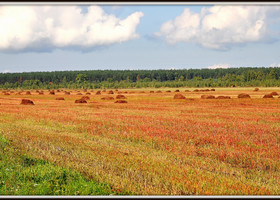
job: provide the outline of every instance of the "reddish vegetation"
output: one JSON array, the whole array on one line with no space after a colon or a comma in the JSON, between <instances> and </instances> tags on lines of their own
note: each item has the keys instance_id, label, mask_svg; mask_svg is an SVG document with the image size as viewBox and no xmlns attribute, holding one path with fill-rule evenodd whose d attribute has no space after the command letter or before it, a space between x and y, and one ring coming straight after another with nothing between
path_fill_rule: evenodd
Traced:
<instances>
[{"instance_id":1,"label":"reddish vegetation","mask_svg":"<svg viewBox=\"0 0 280 200\"><path fill-rule=\"evenodd\" d=\"M125 99L127 98L123 95L118 95L117 94L116 99Z\"/></svg>"},{"instance_id":2,"label":"reddish vegetation","mask_svg":"<svg viewBox=\"0 0 280 200\"><path fill-rule=\"evenodd\" d=\"M96 94L97 95L101 95L101 91L97 91Z\"/></svg>"},{"instance_id":3,"label":"reddish vegetation","mask_svg":"<svg viewBox=\"0 0 280 200\"><path fill-rule=\"evenodd\" d=\"M216 90L212 88L211 91L215 91Z\"/></svg>"},{"instance_id":4,"label":"reddish vegetation","mask_svg":"<svg viewBox=\"0 0 280 200\"><path fill-rule=\"evenodd\" d=\"M197 89L193 90L193 92L200 92L198 91L200 90Z\"/></svg>"},{"instance_id":5,"label":"reddish vegetation","mask_svg":"<svg viewBox=\"0 0 280 200\"><path fill-rule=\"evenodd\" d=\"M158 90L160 91L156 91L156 93L162 93L162 91Z\"/></svg>"},{"instance_id":6,"label":"reddish vegetation","mask_svg":"<svg viewBox=\"0 0 280 200\"><path fill-rule=\"evenodd\" d=\"M102 97L101 100L114 100L114 98L109 96L105 96L107 97Z\"/></svg>"},{"instance_id":7,"label":"reddish vegetation","mask_svg":"<svg viewBox=\"0 0 280 200\"><path fill-rule=\"evenodd\" d=\"M259 91L259 88L256 88L252 91Z\"/></svg>"},{"instance_id":8,"label":"reddish vegetation","mask_svg":"<svg viewBox=\"0 0 280 200\"><path fill-rule=\"evenodd\" d=\"M154 93L154 91L150 91L150 93Z\"/></svg>"},{"instance_id":9,"label":"reddish vegetation","mask_svg":"<svg viewBox=\"0 0 280 200\"><path fill-rule=\"evenodd\" d=\"M87 103L87 101L83 99L79 99L74 101L76 102L74 103Z\"/></svg>"},{"instance_id":10,"label":"reddish vegetation","mask_svg":"<svg viewBox=\"0 0 280 200\"><path fill-rule=\"evenodd\" d=\"M78 93L75 95L82 95L82 93Z\"/></svg>"},{"instance_id":11,"label":"reddish vegetation","mask_svg":"<svg viewBox=\"0 0 280 200\"><path fill-rule=\"evenodd\" d=\"M238 95L238 98L251 98L249 94L243 93L242 93Z\"/></svg>"},{"instance_id":12,"label":"reddish vegetation","mask_svg":"<svg viewBox=\"0 0 280 200\"><path fill-rule=\"evenodd\" d=\"M167 89L166 93L170 93L172 91L168 90Z\"/></svg>"},{"instance_id":13,"label":"reddish vegetation","mask_svg":"<svg viewBox=\"0 0 280 200\"><path fill-rule=\"evenodd\" d=\"M181 94L175 94L174 97L174 99L186 99L186 97Z\"/></svg>"},{"instance_id":14,"label":"reddish vegetation","mask_svg":"<svg viewBox=\"0 0 280 200\"><path fill-rule=\"evenodd\" d=\"M141 91L138 93L145 93L145 91Z\"/></svg>"},{"instance_id":15,"label":"reddish vegetation","mask_svg":"<svg viewBox=\"0 0 280 200\"><path fill-rule=\"evenodd\" d=\"M10 95L10 93L4 93L4 95Z\"/></svg>"},{"instance_id":16,"label":"reddish vegetation","mask_svg":"<svg viewBox=\"0 0 280 200\"><path fill-rule=\"evenodd\" d=\"M30 91L26 91L26 94L24 95L31 95L31 92Z\"/></svg>"},{"instance_id":17,"label":"reddish vegetation","mask_svg":"<svg viewBox=\"0 0 280 200\"><path fill-rule=\"evenodd\" d=\"M175 92L181 92L179 90L175 90Z\"/></svg>"},{"instance_id":18,"label":"reddish vegetation","mask_svg":"<svg viewBox=\"0 0 280 200\"><path fill-rule=\"evenodd\" d=\"M65 91L64 94L66 95L70 95L70 92Z\"/></svg>"},{"instance_id":19,"label":"reddish vegetation","mask_svg":"<svg viewBox=\"0 0 280 200\"><path fill-rule=\"evenodd\" d=\"M106 93L108 94L113 94L115 93L111 90Z\"/></svg>"},{"instance_id":20,"label":"reddish vegetation","mask_svg":"<svg viewBox=\"0 0 280 200\"><path fill-rule=\"evenodd\" d=\"M215 96L211 95L203 95L202 94L201 99L215 99Z\"/></svg>"},{"instance_id":21,"label":"reddish vegetation","mask_svg":"<svg viewBox=\"0 0 280 200\"><path fill-rule=\"evenodd\" d=\"M273 98L273 95L271 94L266 94L262 97L265 98Z\"/></svg>"},{"instance_id":22,"label":"reddish vegetation","mask_svg":"<svg viewBox=\"0 0 280 200\"><path fill-rule=\"evenodd\" d=\"M89 92L87 92L86 95L91 95L91 93Z\"/></svg>"},{"instance_id":23,"label":"reddish vegetation","mask_svg":"<svg viewBox=\"0 0 280 200\"><path fill-rule=\"evenodd\" d=\"M26 99L22 99L21 104L22 105L34 105L33 101Z\"/></svg>"},{"instance_id":24,"label":"reddish vegetation","mask_svg":"<svg viewBox=\"0 0 280 200\"><path fill-rule=\"evenodd\" d=\"M103 90L102 91L102 92L106 92L106 89L105 89Z\"/></svg>"},{"instance_id":25,"label":"reddish vegetation","mask_svg":"<svg viewBox=\"0 0 280 200\"><path fill-rule=\"evenodd\" d=\"M185 92L190 92L190 90L185 90Z\"/></svg>"},{"instance_id":26,"label":"reddish vegetation","mask_svg":"<svg viewBox=\"0 0 280 200\"><path fill-rule=\"evenodd\" d=\"M58 97L58 98L55 99L57 100L66 100L62 97Z\"/></svg>"},{"instance_id":27,"label":"reddish vegetation","mask_svg":"<svg viewBox=\"0 0 280 200\"><path fill-rule=\"evenodd\" d=\"M127 103L127 101L123 100L118 100L113 103Z\"/></svg>"},{"instance_id":28,"label":"reddish vegetation","mask_svg":"<svg viewBox=\"0 0 280 200\"><path fill-rule=\"evenodd\" d=\"M231 99L231 97L229 96L220 96L216 97L216 99Z\"/></svg>"}]
</instances>

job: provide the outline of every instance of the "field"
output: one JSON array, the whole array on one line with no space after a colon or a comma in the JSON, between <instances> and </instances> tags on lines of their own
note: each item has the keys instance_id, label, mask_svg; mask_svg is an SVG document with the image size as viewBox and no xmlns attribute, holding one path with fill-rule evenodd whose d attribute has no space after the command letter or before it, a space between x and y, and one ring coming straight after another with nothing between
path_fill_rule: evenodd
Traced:
<instances>
[{"instance_id":1,"label":"field","mask_svg":"<svg viewBox=\"0 0 280 200\"><path fill-rule=\"evenodd\" d=\"M108 94L108 89L99 95L95 94L97 90L65 90L55 91L55 95L51 95L46 89L42 96L35 90L30 90L31 95L26 95L26 90L19 94L15 90L7 92L11 95L5 95L4 91L0 91L0 127L1 145L0 194L43 194L45 190L36 190L33 186L23 190L19 189L30 182L41 171L62 174L66 171L73 177L80 177L75 179L69 179L68 183L75 182L75 186L65 186L63 191L60 187L45 193L54 195L67 194L77 195L81 194L102 195L116 194L133 195L280 195L280 98L261 98L266 94L273 92L280 94L280 88L260 88L259 92L251 88L215 88L215 91L193 92L194 88L171 88L159 89L147 88L143 89L112 90L115 94ZM31 160L40 162L36 174L33 169L28 170L16 163L27 163ZM6 185L15 185L22 172L30 179L22 179L17 192ZM222 95L231 97L231 99L200 99L203 94L218 96ZM115 103L118 93L125 95L127 103ZM35 105L20 105L22 99L28 99L33 101ZM177 89L187 99L173 99ZM18 166L23 169L9 176L5 176L5 171L17 170ZM83 96L89 96L87 103L74 103ZM248 93L252 98L236 98L241 93ZM40 185L46 184L45 175L41 175L41 182L35 184ZM114 100L104 100L100 98L112 96ZM71 91L71 95L66 95L63 91ZM12 160L15 154L19 161ZM61 96L66 100L55 100ZM57 182L53 185L59 186L62 182Z\"/></svg>"}]
</instances>

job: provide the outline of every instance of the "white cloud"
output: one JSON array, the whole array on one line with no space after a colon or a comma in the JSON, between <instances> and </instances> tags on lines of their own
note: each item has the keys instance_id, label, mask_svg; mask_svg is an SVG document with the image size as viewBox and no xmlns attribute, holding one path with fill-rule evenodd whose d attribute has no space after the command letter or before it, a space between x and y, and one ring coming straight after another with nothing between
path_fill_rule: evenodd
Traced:
<instances>
[{"instance_id":1,"label":"white cloud","mask_svg":"<svg viewBox=\"0 0 280 200\"><path fill-rule=\"evenodd\" d=\"M280 63L273 63L270 65L266 67L280 67Z\"/></svg>"},{"instance_id":2,"label":"white cloud","mask_svg":"<svg viewBox=\"0 0 280 200\"><path fill-rule=\"evenodd\" d=\"M109 45L115 43L119 43L138 38L139 36L136 32L136 28L140 22L140 18L144 15L142 12L135 12L128 16L124 19L120 19L113 15L106 14L100 6L90 6L87 13L82 13L82 9L77 6L0 6L0 50L9 51L38 50L48 48L65 48L69 47L88 48L103 45Z\"/></svg>"},{"instance_id":3,"label":"white cloud","mask_svg":"<svg viewBox=\"0 0 280 200\"><path fill-rule=\"evenodd\" d=\"M228 64L215 64L217 65L208 66L208 69L216 69L221 68L226 69L230 67L230 65Z\"/></svg>"},{"instance_id":4,"label":"white cloud","mask_svg":"<svg viewBox=\"0 0 280 200\"><path fill-rule=\"evenodd\" d=\"M7 70L4 70L3 73L9 73L11 71Z\"/></svg>"},{"instance_id":5,"label":"white cloud","mask_svg":"<svg viewBox=\"0 0 280 200\"><path fill-rule=\"evenodd\" d=\"M161 27L160 32L154 34L158 36L164 36L166 40L170 45L178 42L190 42L197 43L207 48L224 50L229 49L230 44L243 44L249 42L255 42L267 39L268 33L269 33L268 26L270 19L272 22L272 16L280 16L280 6L214 6L209 8L202 8L201 13L193 13L189 8L185 8L184 12L174 20L170 20L164 23Z\"/></svg>"}]
</instances>

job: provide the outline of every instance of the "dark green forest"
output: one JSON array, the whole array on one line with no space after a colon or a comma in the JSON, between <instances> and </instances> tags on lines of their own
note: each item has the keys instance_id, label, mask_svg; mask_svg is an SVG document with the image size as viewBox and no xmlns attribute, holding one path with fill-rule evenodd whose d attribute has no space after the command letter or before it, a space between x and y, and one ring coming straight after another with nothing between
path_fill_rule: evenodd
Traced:
<instances>
[{"instance_id":1,"label":"dark green forest","mask_svg":"<svg viewBox=\"0 0 280 200\"><path fill-rule=\"evenodd\" d=\"M153 87L157 88L164 87L229 87L234 86L245 87L252 86L267 87L280 86L280 68L276 67L272 67L268 68L264 67L247 68L241 67L242 68L214 69L192 69L170 70L99 70L77 71L64 71L42 72L7 73L0 73L0 89L15 89L19 88L26 89L36 89L40 88L45 89L72 88L85 88L89 89L102 88L132 88Z\"/></svg>"}]
</instances>

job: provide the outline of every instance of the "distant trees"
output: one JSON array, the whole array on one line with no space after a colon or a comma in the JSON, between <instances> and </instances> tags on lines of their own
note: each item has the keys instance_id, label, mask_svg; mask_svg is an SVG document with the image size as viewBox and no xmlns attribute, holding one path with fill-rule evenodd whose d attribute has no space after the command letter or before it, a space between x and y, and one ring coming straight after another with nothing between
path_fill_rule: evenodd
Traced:
<instances>
[{"instance_id":1,"label":"distant trees","mask_svg":"<svg viewBox=\"0 0 280 200\"><path fill-rule=\"evenodd\" d=\"M7 73L0 73L0 88L26 88L30 89L43 88L49 89L64 88L110 88L157 87L228 87L232 85L241 86L280 86L280 68L263 68L239 68L217 69L198 69L166 70L102 70L80 71L66 71L44 72Z\"/></svg>"}]
</instances>

